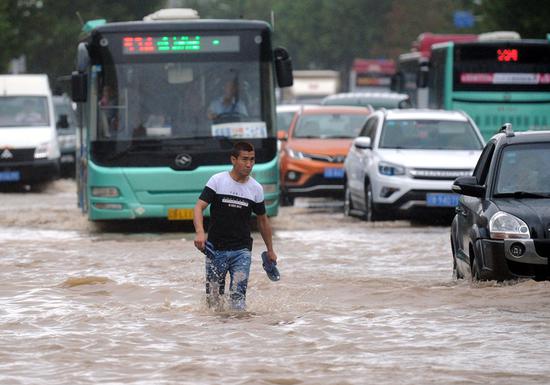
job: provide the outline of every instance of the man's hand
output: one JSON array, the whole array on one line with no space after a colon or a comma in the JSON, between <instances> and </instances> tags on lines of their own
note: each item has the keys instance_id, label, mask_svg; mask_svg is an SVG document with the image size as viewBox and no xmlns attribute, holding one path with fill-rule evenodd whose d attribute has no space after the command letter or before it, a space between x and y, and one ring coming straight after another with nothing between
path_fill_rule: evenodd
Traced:
<instances>
[{"instance_id":1,"label":"man's hand","mask_svg":"<svg viewBox=\"0 0 550 385\"><path fill-rule=\"evenodd\" d=\"M204 252L205 248L206 237L204 232L197 232L195 237L194 244L197 249L202 252Z\"/></svg>"},{"instance_id":2,"label":"man's hand","mask_svg":"<svg viewBox=\"0 0 550 385\"><path fill-rule=\"evenodd\" d=\"M277 257L276 253L272 250L271 251L267 250L268 258L271 262L276 263L277 259Z\"/></svg>"}]
</instances>

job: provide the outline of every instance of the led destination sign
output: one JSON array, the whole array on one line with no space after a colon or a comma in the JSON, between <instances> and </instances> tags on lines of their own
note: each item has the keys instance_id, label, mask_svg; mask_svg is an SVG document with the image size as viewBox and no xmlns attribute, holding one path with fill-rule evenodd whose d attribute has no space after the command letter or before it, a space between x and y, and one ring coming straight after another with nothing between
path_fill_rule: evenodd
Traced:
<instances>
[{"instance_id":1,"label":"led destination sign","mask_svg":"<svg viewBox=\"0 0 550 385\"><path fill-rule=\"evenodd\" d=\"M136 54L152 54L199 53L204 52L208 53L215 52L223 53L232 52L239 52L240 46L239 36L211 36L189 35L171 35L157 36L136 35L132 36L125 36L122 38L123 54L131 55Z\"/></svg>"}]
</instances>

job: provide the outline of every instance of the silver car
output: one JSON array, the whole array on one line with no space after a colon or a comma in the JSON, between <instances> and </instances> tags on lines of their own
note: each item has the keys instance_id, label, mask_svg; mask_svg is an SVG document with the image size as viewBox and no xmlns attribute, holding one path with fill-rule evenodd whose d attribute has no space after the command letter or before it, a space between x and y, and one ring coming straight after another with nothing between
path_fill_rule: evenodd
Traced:
<instances>
[{"instance_id":1,"label":"silver car","mask_svg":"<svg viewBox=\"0 0 550 385\"><path fill-rule=\"evenodd\" d=\"M457 204L458 196L452 192L451 187L454 180L460 176L471 175L484 144L483 138L473 120L462 112L451 111L407 109L408 110L379 110L370 117L350 148L345 163L345 199L344 210L346 215L361 215L368 221L401 218L415 218L419 213L444 214L451 218Z\"/></svg>"}]
</instances>

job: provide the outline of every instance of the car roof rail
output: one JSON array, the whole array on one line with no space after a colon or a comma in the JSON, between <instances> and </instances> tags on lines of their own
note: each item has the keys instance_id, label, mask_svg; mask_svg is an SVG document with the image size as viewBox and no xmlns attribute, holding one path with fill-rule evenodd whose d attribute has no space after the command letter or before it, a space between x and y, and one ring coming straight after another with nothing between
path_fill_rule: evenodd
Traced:
<instances>
[{"instance_id":1,"label":"car roof rail","mask_svg":"<svg viewBox=\"0 0 550 385\"><path fill-rule=\"evenodd\" d=\"M500 132L501 132L505 133L506 137L511 137L515 136L515 134L512 128L512 124L510 123L506 123L501 127Z\"/></svg>"}]
</instances>

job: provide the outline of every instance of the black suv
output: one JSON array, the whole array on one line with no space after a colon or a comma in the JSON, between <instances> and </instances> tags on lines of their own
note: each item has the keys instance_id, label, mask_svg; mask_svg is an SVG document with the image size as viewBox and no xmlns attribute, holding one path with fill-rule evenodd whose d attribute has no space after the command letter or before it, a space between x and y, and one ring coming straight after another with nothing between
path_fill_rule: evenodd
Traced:
<instances>
[{"instance_id":1,"label":"black suv","mask_svg":"<svg viewBox=\"0 0 550 385\"><path fill-rule=\"evenodd\" d=\"M452 188L454 192L461 194L451 228L451 243L455 277L460 278L469 275L475 280L503 280L524 277L539 279L549 279L550 272L550 131L539 131L514 133L511 124L505 124L499 133L490 139L481 154L472 176L456 178Z\"/></svg>"}]
</instances>

